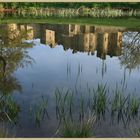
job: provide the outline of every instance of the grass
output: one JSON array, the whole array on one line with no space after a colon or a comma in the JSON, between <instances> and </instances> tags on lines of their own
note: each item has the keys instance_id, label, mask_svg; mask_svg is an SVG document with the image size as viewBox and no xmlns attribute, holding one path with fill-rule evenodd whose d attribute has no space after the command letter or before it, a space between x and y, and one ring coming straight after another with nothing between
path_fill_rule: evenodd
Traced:
<instances>
[{"instance_id":1,"label":"grass","mask_svg":"<svg viewBox=\"0 0 140 140\"><path fill-rule=\"evenodd\" d=\"M50 18L36 19L31 19L33 18L27 19L22 18L14 19L15 18L1 19L0 21L1 25L3 23L46 23L57 24L55 23L60 24L73 24L90 25L102 25L113 26L126 27L133 28L140 27L140 19L134 18L115 18L117 19L113 18L108 19L106 18L54 18L48 17Z\"/></svg>"},{"instance_id":2,"label":"grass","mask_svg":"<svg viewBox=\"0 0 140 140\"><path fill-rule=\"evenodd\" d=\"M130 95L124 95L124 91L120 88L120 90L118 86L113 92L115 93L113 97L110 99L108 98L109 92L109 90L106 85L99 84L97 88L98 89L93 89L93 93L91 92L92 90L88 88L87 93L85 93L91 97L89 97L85 98L83 93L76 93L78 92L74 90L72 91L69 89L65 91L57 89L55 93L56 105L56 112L57 118L61 119L59 120L65 119L66 116L72 116L71 118L72 121L74 116L79 116L79 120L83 120L84 117L88 110L92 111L91 112L96 114L96 117L97 115L99 120L101 116L105 117L107 110L110 114L112 118L116 117L118 121L123 120L123 122L124 116L128 122L128 117L129 119L138 115L138 113L140 106L140 101L134 96L130 97Z\"/></svg>"},{"instance_id":3,"label":"grass","mask_svg":"<svg viewBox=\"0 0 140 140\"><path fill-rule=\"evenodd\" d=\"M74 121L69 121L71 120L64 121L61 125L61 131L62 137L71 138L83 138L92 137L93 135L93 126L95 122L96 118L93 114L89 116L88 117L81 121L76 120Z\"/></svg>"},{"instance_id":4,"label":"grass","mask_svg":"<svg viewBox=\"0 0 140 140\"><path fill-rule=\"evenodd\" d=\"M73 99L73 92L70 90L69 89L65 91L65 90L56 89L55 93L56 105L56 115L58 119L65 118L67 111L72 118Z\"/></svg>"},{"instance_id":5,"label":"grass","mask_svg":"<svg viewBox=\"0 0 140 140\"><path fill-rule=\"evenodd\" d=\"M84 94L80 92L77 93L77 92L73 90L67 89L59 90L61 89L56 89L55 93L56 107L56 114L58 118L59 123L58 130L62 136L63 137L90 137L94 136L93 129L94 124L99 121L101 116L106 117L106 113L108 110L108 112L111 116L109 117L112 117L112 112L114 116L114 118L118 118L116 120L124 122L125 127L131 119L132 119L136 116L139 117L138 114L140 106L140 99L135 97L134 95L130 96L131 95L125 95L123 90L117 86L116 87L116 88L113 92L115 93L113 97L109 99L108 96L110 92L106 85L100 84L98 84L97 88L94 88L93 91L87 86L87 92L83 92L91 97L85 98ZM49 116L47 110L49 101L48 98L44 98L42 95L42 100L35 105L33 109L34 117L37 124L40 125L40 124L44 117L45 112L47 116ZM10 115L7 111L7 113L11 120L15 120L11 118L17 115L16 104L11 101L13 100L9 98L7 102L9 102L5 106L5 110L9 109L10 111ZM7 137L7 133L4 133L4 131L0 131L0 137ZM0 103L1 107L4 105ZM139 132L136 134L139 135Z\"/></svg>"},{"instance_id":6,"label":"grass","mask_svg":"<svg viewBox=\"0 0 140 140\"><path fill-rule=\"evenodd\" d=\"M27 18L27 17L36 18L54 17L69 17L67 18L76 17L104 17L108 18L117 17L139 17L140 15L140 11L138 10L131 10L125 11L121 9L103 8L105 9L99 8L91 8L81 7L77 9L73 8L41 8L30 7L26 8L18 8L16 13L12 14L12 13L6 16L18 17ZM5 16L4 14L6 13L2 12L0 13L0 17L4 17Z\"/></svg>"},{"instance_id":7,"label":"grass","mask_svg":"<svg viewBox=\"0 0 140 140\"><path fill-rule=\"evenodd\" d=\"M0 138L14 138L16 135L15 131L12 130L12 131L7 128L3 125L1 126L0 127Z\"/></svg>"},{"instance_id":8,"label":"grass","mask_svg":"<svg viewBox=\"0 0 140 140\"><path fill-rule=\"evenodd\" d=\"M35 124L38 126L40 126L41 121L43 120L46 115L49 119L48 110L47 112L48 104L48 98L44 98L44 96L42 96L41 101L40 101L36 104L35 104L34 108L30 108L30 114L32 118L32 114L35 118Z\"/></svg>"},{"instance_id":9,"label":"grass","mask_svg":"<svg viewBox=\"0 0 140 140\"><path fill-rule=\"evenodd\" d=\"M104 115L106 110L107 96L106 97L107 91L106 85L102 86L104 85L99 85L98 83L98 86L96 90L94 88L93 91L94 95L93 96L93 104L92 105L93 109L100 118L101 114Z\"/></svg>"},{"instance_id":10,"label":"grass","mask_svg":"<svg viewBox=\"0 0 140 140\"><path fill-rule=\"evenodd\" d=\"M132 98L130 98L129 105L130 115L134 117L134 116L138 115L138 113L140 105L140 99L135 97L136 96L132 96Z\"/></svg>"},{"instance_id":11,"label":"grass","mask_svg":"<svg viewBox=\"0 0 140 140\"><path fill-rule=\"evenodd\" d=\"M117 86L116 87L116 88L113 92L115 93L113 97L109 99L108 96L110 92L106 85L100 84L98 84L97 88L94 88L93 91L87 86L87 92L83 92L91 97L85 98L84 94L80 92L77 93L76 91L68 89L63 89L61 90L57 88L55 92L56 110L56 114L59 122L58 131L62 137L71 137L76 138L81 137L90 137L94 136L94 133L93 128L95 123L99 121L101 116L106 117L106 113L108 110L108 112L111 116L109 117L112 117L112 112L114 116L115 119L119 121L117 122L122 121L125 126L127 125L130 120L136 116L138 117L138 114L140 106L140 100L133 95L132 96L128 95L127 96L125 95L123 90ZM42 100L35 105L33 109L34 117L37 124L40 125L40 124L44 117L45 112L47 116L49 116L47 110L49 101L48 98L44 98L42 95ZM11 113L9 114L11 120L11 116L15 116L16 115L13 111L17 112L15 108L16 108L16 103L15 105L9 97L8 101L8 105L4 106L9 109L10 109ZM3 131L0 132L0 137L7 137L7 133ZM138 136L139 134L139 130L137 134Z\"/></svg>"},{"instance_id":12,"label":"grass","mask_svg":"<svg viewBox=\"0 0 140 140\"><path fill-rule=\"evenodd\" d=\"M67 62L67 77L71 76L71 63L69 62Z\"/></svg>"},{"instance_id":13,"label":"grass","mask_svg":"<svg viewBox=\"0 0 140 140\"><path fill-rule=\"evenodd\" d=\"M7 134L3 132L0 132L0 138L7 138Z\"/></svg>"},{"instance_id":14,"label":"grass","mask_svg":"<svg viewBox=\"0 0 140 140\"><path fill-rule=\"evenodd\" d=\"M62 121L63 119L66 120L67 116L72 116L71 119L72 121L76 116L78 117L79 115L79 120L83 121L84 118L87 113L88 115L88 111L90 111L96 115L97 117L97 121L100 120L101 117L105 118L106 117L106 113L109 113L111 118L117 120L118 123L122 121L125 126L126 126L127 122L128 124L132 118L138 117L139 110L140 106L140 99L135 97L133 94L133 96L127 95L124 94L124 90L116 86L116 89L113 91L114 95L112 98L108 98L110 91L107 87L106 85L98 84L98 87L95 89L93 89L93 93L91 92L92 90L88 88L86 93L84 93L90 96L86 98L85 98L84 94L76 91L71 91L70 89L66 91L60 90L58 88L56 93L55 91L56 103L56 115L60 117L57 118Z\"/></svg>"},{"instance_id":15,"label":"grass","mask_svg":"<svg viewBox=\"0 0 140 140\"><path fill-rule=\"evenodd\" d=\"M114 117L117 117L117 119L116 119L118 122L119 123L121 119L123 122L124 126L126 126L128 120L128 112L125 111L127 111L126 108L127 110L126 104L128 101L128 96L125 97L123 94L123 93L120 89L116 88L115 92L114 90L115 95L111 102L111 115L114 120ZM124 115L126 115L127 119L124 119ZM127 114L125 114L126 112Z\"/></svg>"},{"instance_id":16,"label":"grass","mask_svg":"<svg viewBox=\"0 0 140 140\"><path fill-rule=\"evenodd\" d=\"M82 63L81 65L79 62L77 70L76 82L76 86L78 82L78 80L80 77L82 73L83 69Z\"/></svg>"},{"instance_id":17,"label":"grass","mask_svg":"<svg viewBox=\"0 0 140 140\"><path fill-rule=\"evenodd\" d=\"M9 135L7 130L3 128L1 128L0 131L0 138L7 138Z\"/></svg>"},{"instance_id":18,"label":"grass","mask_svg":"<svg viewBox=\"0 0 140 140\"><path fill-rule=\"evenodd\" d=\"M140 128L139 128L134 131L134 132L137 137L140 137Z\"/></svg>"},{"instance_id":19,"label":"grass","mask_svg":"<svg viewBox=\"0 0 140 140\"><path fill-rule=\"evenodd\" d=\"M124 107L125 103L127 100L126 96L125 98L124 96L121 92L121 91L117 89L113 92L115 92L115 95L112 101L111 105L112 109L111 107L112 113L117 112L118 114L121 113Z\"/></svg>"},{"instance_id":20,"label":"grass","mask_svg":"<svg viewBox=\"0 0 140 140\"><path fill-rule=\"evenodd\" d=\"M16 123L17 119L18 119L18 115L20 111L20 108L18 104L10 97L6 97L1 100L0 101L0 112L1 116L0 114L0 120L4 121L7 120L12 123Z\"/></svg>"}]
</instances>

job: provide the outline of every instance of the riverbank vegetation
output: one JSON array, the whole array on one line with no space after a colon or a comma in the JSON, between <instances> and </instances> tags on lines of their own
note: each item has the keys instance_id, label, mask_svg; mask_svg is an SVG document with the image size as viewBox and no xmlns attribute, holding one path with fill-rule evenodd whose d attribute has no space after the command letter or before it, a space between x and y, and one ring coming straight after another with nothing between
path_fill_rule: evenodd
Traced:
<instances>
[{"instance_id":1,"label":"riverbank vegetation","mask_svg":"<svg viewBox=\"0 0 140 140\"><path fill-rule=\"evenodd\" d=\"M140 7L139 2L130 2L132 3L128 2L86 2L88 3L80 2L70 2L72 3L64 2L63 3L57 2L48 2L50 3L44 2L12 2L8 3L10 2L6 2L4 3L0 3L1 7L8 8L8 9L10 8L14 9L12 8L20 8L24 7L22 8L35 7L41 7L46 8L46 7L63 8L78 8L82 6L84 6L90 8L96 7L100 8L104 8L108 7L113 8L122 8L139 9Z\"/></svg>"},{"instance_id":2,"label":"riverbank vegetation","mask_svg":"<svg viewBox=\"0 0 140 140\"><path fill-rule=\"evenodd\" d=\"M139 7L137 3L125 3L119 4L121 3L116 3L116 7L113 3L56 3L58 4L54 3L0 3L0 17L3 18L9 17L24 18L38 18L57 17L62 17L68 18L77 17L92 17L101 18L106 17L104 18L129 17L140 17L140 12Z\"/></svg>"},{"instance_id":3,"label":"riverbank vegetation","mask_svg":"<svg viewBox=\"0 0 140 140\"><path fill-rule=\"evenodd\" d=\"M126 128L130 126L132 121L136 121L139 116L140 102L140 98L136 98L136 96L132 94L129 94L125 93L125 91L124 87L115 86L117 87L113 90L106 85L98 84L98 86L97 87L92 89L87 87L87 90L83 92L78 90L79 89L64 89L66 88L61 89L57 88L54 93L55 103L54 109L56 114L57 122L58 127L54 135L54 136L67 137L96 137L95 132L94 134L95 129L94 128L103 120L107 120L108 116L110 118L109 122L113 125L121 124ZM37 106L32 106L32 110L30 110L30 113L33 115L31 118L35 118L34 120L35 124L40 124L44 118L50 116L49 120L51 117L51 115L49 111L46 107L48 107L50 103L47 98L43 96L42 101L43 102L40 101L38 105L41 107L41 111ZM37 114L43 114L45 115L40 116L37 123L36 120ZM33 110L37 110L35 114L32 114ZM44 101L47 99L47 105L44 104ZM138 132L137 133L133 135L138 135ZM112 96L110 96L110 93L112 93Z\"/></svg>"},{"instance_id":4,"label":"riverbank vegetation","mask_svg":"<svg viewBox=\"0 0 140 140\"><path fill-rule=\"evenodd\" d=\"M92 3L94 2L86 3L77 3L79 2L73 3L29 3L19 3L21 2L14 3L10 2L12 3L0 3L0 23L32 23L30 22L37 23L54 23L67 24L72 23L77 24L108 25L127 27L139 27L140 25L139 23L140 11L139 9L140 7L138 3ZM127 18L127 23L126 21Z\"/></svg>"}]
</instances>

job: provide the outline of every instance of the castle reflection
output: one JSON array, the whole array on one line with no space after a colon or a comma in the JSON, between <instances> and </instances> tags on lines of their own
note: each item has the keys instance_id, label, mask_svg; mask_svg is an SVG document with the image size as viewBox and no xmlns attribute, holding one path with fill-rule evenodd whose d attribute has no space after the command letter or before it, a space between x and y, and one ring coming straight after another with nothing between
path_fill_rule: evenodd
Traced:
<instances>
[{"instance_id":1,"label":"castle reflection","mask_svg":"<svg viewBox=\"0 0 140 140\"><path fill-rule=\"evenodd\" d=\"M59 24L54 25L46 24L48 25L43 25L44 27L42 34L41 42L45 44L47 43L48 44L52 47L55 47L57 43L63 45L64 49L65 50L72 49L73 51L73 53L80 52L87 52L89 56L90 55L94 55L96 50L97 52L97 57L99 57L103 59L106 59L106 55L113 56L119 56L121 55L122 41L122 37L123 31L118 31L118 29L115 30L115 28L113 31L106 27L106 29L99 27L99 28L94 26L86 25L70 25L72 24L66 25L57 25Z\"/></svg>"},{"instance_id":2,"label":"castle reflection","mask_svg":"<svg viewBox=\"0 0 140 140\"><path fill-rule=\"evenodd\" d=\"M21 33L19 32L24 31L26 35L24 39L29 40L37 38L40 38L42 44L47 44L51 47L55 47L60 44L63 45L64 50L66 50L71 49L73 53L80 52L87 52L88 55L94 55L96 51L97 53L97 57L99 57L102 59L106 59L107 54L111 57L116 56L120 56L122 52L122 44L123 34L128 29L121 27L117 27L97 26L84 25L64 24L50 24L46 23L48 24L8 24L2 25L10 29L15 29L16 32L11 34L10 31L7 33L10 39L13 38L13 41L15 35ZM10 41L6 40L5 42L7 43Z\"/></svg>"}]
</instances>

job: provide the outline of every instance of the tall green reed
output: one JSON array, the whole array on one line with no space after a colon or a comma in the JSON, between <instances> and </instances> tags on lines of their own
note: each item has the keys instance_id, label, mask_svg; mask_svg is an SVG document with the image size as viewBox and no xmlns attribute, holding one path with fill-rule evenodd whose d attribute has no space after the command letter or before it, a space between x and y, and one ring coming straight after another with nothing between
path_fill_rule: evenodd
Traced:
<instances>
[{"instance_id":1,"label":"tall green reed","mask_svg":"<svg viewBox=\"0 0 140 140\"><path fill-rule=\"evenodd\" d=\"M35 124L38 126L40 126L41 121L44 119L46 118L44 117L50 118L48 112L48 97L46 98L43 96L42 96L40 101L36 104L34 106L30 107L30 113L31 117L35 119Z\"/></svg>"},{"instance_id":2,"label":"tall green reed","mask_svg":"<svg viewBox=\"0 0 140 140\"><path fill-rule=\"evenodd\" d=\"M107 95L107 90L106 85L102 85L98 84L98 86L96 90L94 88L93 91L93 98L92 107L96 114L100 117L100 116L105 114L106 109L107 105L107 97L106 93Z\"/></svg>"},{"instance_id":3,"label":"tall green reed","mask_svg":"<svg viewBox=\"0 0 140 140\"><path fill-rule=\"evenodd\" d=\"M62 137L63 137L72 138L70 137L76 138L81 137L85 138L88 137L92 137L94 135L93 130L93 128L96 118L94 114L90 114L89 116L83 117L85 118L81 121L76 120L72 121L68 118L64 121L63 121L61 125L60 130Z\"/></svg>"}]
</instances>

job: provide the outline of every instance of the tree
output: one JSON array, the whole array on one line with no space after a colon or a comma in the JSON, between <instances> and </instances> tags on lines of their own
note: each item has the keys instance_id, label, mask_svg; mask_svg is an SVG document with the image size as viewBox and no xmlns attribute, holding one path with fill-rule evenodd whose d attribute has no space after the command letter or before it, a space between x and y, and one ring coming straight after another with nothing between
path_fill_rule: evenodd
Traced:
<instances>
[{"instance_id":1,"label":"tree","mask_svg":"<svg viewBox=\"0 0 140 140\"><path fill-rule=\"evenodd\" d=\"M137 68L139 68L140 64L140 32L127 32L124 34L123 49L124 47L122 56L119 57L120 61L121 61L121 65L122 65L126 66L124 67L130 70Z\"/></svg>"}]
</instances>

